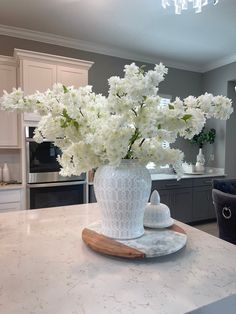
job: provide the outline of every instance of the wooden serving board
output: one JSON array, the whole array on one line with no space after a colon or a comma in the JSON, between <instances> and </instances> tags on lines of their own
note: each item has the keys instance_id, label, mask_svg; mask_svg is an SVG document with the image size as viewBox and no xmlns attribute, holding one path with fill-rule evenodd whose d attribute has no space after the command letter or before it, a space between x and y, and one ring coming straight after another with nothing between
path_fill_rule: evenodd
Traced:
<instances>
[{"instance_id":1,"label":"wooden serving board","mask_svg":"<svg viewBox=\"0 0 236 314\"><path fill-rule=\"evenodd\" d=\"M173 253L179 250L185 246L187 239L186 232L182 228L175 224L169 228L159 229L152 229L146 228L143 236L139 238L130 240L122 240L112 239L108 237L101 234L101 223L97 222L89 226L82 231L82 238L85 243L93 250L97 252L109 255L120 257L129 258L129 259L146 258L161 256Z\"/></svg>"}]
</instances>

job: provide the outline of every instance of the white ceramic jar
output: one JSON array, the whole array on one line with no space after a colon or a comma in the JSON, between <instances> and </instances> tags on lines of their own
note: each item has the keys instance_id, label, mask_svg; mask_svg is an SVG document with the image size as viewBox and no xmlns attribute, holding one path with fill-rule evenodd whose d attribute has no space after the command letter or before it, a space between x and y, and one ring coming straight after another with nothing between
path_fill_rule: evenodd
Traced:
<instances>
[{"instance_id":1,"label":"white ceramic jar","mask_svg":"<svg viewBox=\"0 0 236 314\"><path fill-rule=\"evenodd\" d=\"M170 215L170 210L168 206L162 203L160 203L160 197L159 193L155 190L151 193L150 203L146 205L144 216L144 225L145 227L154 228L163 228L170 227L174 222Z\"/></svg>"}]
</instances>

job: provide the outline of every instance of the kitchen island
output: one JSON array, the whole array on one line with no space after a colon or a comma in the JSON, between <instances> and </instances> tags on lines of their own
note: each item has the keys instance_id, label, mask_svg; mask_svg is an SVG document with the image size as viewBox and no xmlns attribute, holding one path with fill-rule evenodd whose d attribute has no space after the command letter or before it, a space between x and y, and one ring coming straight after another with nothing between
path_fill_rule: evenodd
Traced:
<instances>
[{"instance_id":1,"label":"kitchen island","mask_svg":"<svg viewBox=\"0 0 236 314\"><path fill-rule=\"evenodd\" d=\"M101 255L90 250L83 242L81 238L82 229L100 218L100 214L97 204L86 204L35 210L4 213L0 214L0 246L1 250L0 265L0 313L9 314L101 314L121 313L126 314L134 313L147 314L177 314L184 313L236 293L236 246L219 239L182 223L177 222L187 233L188 240L185 248L174 254L165 257L143 260L129 260Z\"/></svg>"}]
</instances>

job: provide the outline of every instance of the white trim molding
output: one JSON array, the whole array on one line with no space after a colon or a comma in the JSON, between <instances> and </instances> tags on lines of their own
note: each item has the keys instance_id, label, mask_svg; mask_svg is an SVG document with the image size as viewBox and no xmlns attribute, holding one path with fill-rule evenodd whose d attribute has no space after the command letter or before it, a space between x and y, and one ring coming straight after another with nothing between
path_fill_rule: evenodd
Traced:
<instances>
[{"instance_id":1,"label":"white trim molding","mask_svg":"<svg viewBox=\"0 0 236 314\"><path fill-rule=\"evenodd\" d=\"M217 61L206 65L204 69L204 72L210 71L223 66L230 64L234 62L236 62L236 54L233 54L233 55L223 58Z\"/></svg>"},{"instance_id":2,"label":"white trim molding","mask_svg":"<svg viewBox=\"0 0 236 314\"><path fill-rule=\"evenodd\" d=\"M55 55L54 55L32 51L24 50L15 48L14 51L14 55L17 60L23 60L27 59L30 60L35 60L35 58L39 58L41 62L42 61L46 61L51 63L52 64L64 64L67 66L69 65L78 67L85 70L89 70L90 68L94 63L94 62L82 60L71 58Z\"/></svg>"},{"instance_id":3,"label":"white trim molding","mask_svg":"<svg viewBox=\"0 0 236 314\"><path fill-rule=\"evenodd\" d=\"M11 65L16 66L16 59L13 57L6 56L4 55L0 55L0 63L4 63L6 65Z\"/></svg>"}]
</instances>

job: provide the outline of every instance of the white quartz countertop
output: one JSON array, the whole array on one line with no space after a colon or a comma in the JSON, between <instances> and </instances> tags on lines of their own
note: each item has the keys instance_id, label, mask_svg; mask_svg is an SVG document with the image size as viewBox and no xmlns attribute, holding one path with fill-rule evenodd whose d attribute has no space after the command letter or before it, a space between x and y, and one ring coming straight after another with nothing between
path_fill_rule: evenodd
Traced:
<instances>
[{"instance_id":1,"label":"white quartz countertop","mask_svg":"<svg viewBox=\"0 0 236 314\"><path fill-rule=\"evenodd\" d=\"M23 187L24 186L20 183L17 183L15 184L0 184L0 191L3 190L7 190L22 189Z\"/></svg>"},{"instance_id":2,"label":"white quartz countertop","mask_svg":"<svg viewBox=\"0 0 236 314\"><path fill-rule=\"evenodd\" d=\"M181 179L204 178L208 178L220 176L218 177L225 176L226 176L224 169L219 169L215 168L215 169L206 170L203 174L194 173L190 174L184 174ZM170 180L177 179L177 176L174 174L156 173L152 173L151 171L151 175L152 181L161 180Z\"/></svg>"},{"instance_id":3,"label":"white quartz countertop","mask_svg":"<svg viewBox=\"0 0 236 314\"><path fill-rule=\"evenodd\" d=\"M128 314L182 314L236 293L236 246L214 237L187 225L179 223L186 231L188 239L186 247L177 253L164 257L145 260L127 260L119 258L113 258L95 253L84 244L81 238L82 229L91 223L99 219L100 215L97 204L86 204L54 208L4 213L0 214L0 313L9 314L107 314L115 313Z\"/></svg>"},{"instance_id":4,"label":"white quartz countertop","mask_svg":"<svg viewBox=\"0 0 236 314\"><path fill-rule=\"evenodd\" d=\"M227 176L225 175L224 169L218 168L212 168L214 169L207 170L202 174L195 173L189 174L184 174L181 179L190 179L199 178L197 179L204 178L221 177ZM152 181L163 180L177 180L177 178L176 174L172 173L160 173L156 171L154 170L156 169L152 169L148 170L150 171ZM93 182L89 182L88 184L93 186Z\"/></svg>"}]
</instances>

